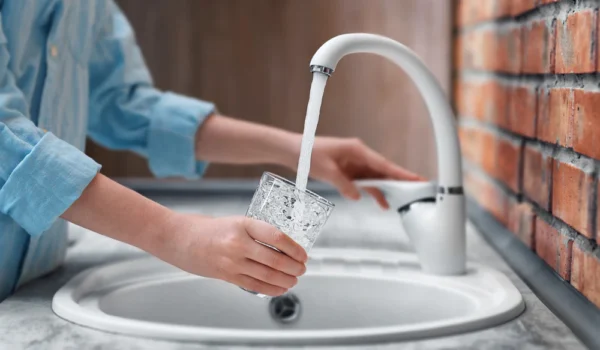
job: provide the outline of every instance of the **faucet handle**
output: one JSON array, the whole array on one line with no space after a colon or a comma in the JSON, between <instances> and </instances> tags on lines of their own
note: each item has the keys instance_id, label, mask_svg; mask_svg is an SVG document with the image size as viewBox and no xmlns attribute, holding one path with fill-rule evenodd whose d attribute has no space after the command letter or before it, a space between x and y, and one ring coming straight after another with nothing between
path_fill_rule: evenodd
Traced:
<instances>
[{"instance_id":1,"label":"faucet handle","mask_svg":"<svg viewBox=\"0 0 600 350\"><path fill-rule=\"evenodd\" d=\"M400 209L418 201L429 200L435 201L437 190L437 184L432 182L402 181L374 179L365 179L363 180L355 180L354 182L358 187L365 188L376 188L382 191L388 202L393 208Z\"/></svg>"}]
</instances>

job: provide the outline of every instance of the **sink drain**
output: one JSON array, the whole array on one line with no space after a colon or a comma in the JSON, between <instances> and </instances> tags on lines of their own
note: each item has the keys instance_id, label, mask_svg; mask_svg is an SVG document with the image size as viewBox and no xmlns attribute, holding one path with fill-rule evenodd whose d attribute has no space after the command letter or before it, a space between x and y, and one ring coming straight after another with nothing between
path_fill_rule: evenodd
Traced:
<instances>
[{"instance_id":1,"label":"sink drain","mask_svg":"<svg viewBox=\"0 0 600 350\"><path fill-rule=\"evenodd\" d=\"M289 324L294 322L298 320L301 312L301 306L299 298L293 293L290 293L271 299L269 306L269 309L271 316L276 322L284 324Z\"/></svg>"}]
</instances>

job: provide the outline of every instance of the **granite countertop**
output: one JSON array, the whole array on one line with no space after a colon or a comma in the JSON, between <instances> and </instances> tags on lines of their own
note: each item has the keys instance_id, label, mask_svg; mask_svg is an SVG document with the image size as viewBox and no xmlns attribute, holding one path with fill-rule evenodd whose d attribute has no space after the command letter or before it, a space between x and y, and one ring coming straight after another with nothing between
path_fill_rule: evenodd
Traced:
<instances>
[{"instance_id":1,"label":"granite countertop","mask_svg":"<svg viewBox=\"0 0 600 350\"><path fill-rule=\"evenodd\" d=\"M112 334L78 326L55 316L51 308L52 297L59 288L80 271L101 264L140 256L144 253L132 247L73 225L70 232L71 243L64 266L55 272L24 286L0 305L0 349L209 349L248 349L253 347L217 346L163 341ZM572 350L585 348L569 329L542 303L476 231L473 225L468 226L468 257L470 261L480 262L504 272L520 290L526 303L526 311L519 317L498 327L440 338L389 344L345 346L336 349L514 349L567 349ZM355 203L335 200L337 208L318 241L317 246L410 250L407 237L400 228L396 212L381 212L368 200ZM216 195L212 194L200 198L180 197L165 197L153 198L178 211L216 215L243 215L249 200L249 196ZM333 347L310 347L316 349L330 349Z\"/></svg>"}]
</instances>

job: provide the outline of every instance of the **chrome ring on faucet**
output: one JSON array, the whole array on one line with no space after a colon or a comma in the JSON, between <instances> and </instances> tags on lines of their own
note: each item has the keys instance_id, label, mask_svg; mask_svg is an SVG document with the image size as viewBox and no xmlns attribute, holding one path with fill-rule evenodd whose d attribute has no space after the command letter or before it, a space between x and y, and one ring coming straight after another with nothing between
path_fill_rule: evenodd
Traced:
<instances>
[{"instance_id":1,"label":"chrome ring on faucet","mask_svg":"<svg viewBox=\"0 0 600 350\"><path fill-rule=\"evenodd\" d=\"M327 75L329 78L331 75L334 71L334 69L323 66L317 65L311 65L310 67L310 71L313 73L317 72L320 73Z\"/></svg>"},{"instance_id":2,"label":"chrome ring on faucet","mask_svg":"<svg viewBox=\"0 0 600 350\"><path fill-rule=\"evenodd\" d=\"M459 195L463 195L464 193L463 187L462 186L450 187L446 187L440 186L438 189L438 193L440 194Z\"/></svg>"}]
</instances>

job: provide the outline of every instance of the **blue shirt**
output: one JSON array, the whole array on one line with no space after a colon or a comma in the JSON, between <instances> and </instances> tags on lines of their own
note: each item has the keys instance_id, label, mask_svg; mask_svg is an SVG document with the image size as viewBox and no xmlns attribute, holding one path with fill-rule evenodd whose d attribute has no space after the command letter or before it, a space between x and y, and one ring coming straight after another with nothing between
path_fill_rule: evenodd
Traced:
<instances>
[{"instance_id":1,"label":"blue shirt","mask_svg":"<svg viewBox=\"0 0 600 350\"><path fill-rule=\"evenodd\" d=\"M214 109L213 104L155 89L129 23L112 0L0 0L0 301L27 281L54 270L63 261L67 244L66 223L58 218L80 195L100 169L100 165L83 153L86 136L111 149L127 149L147 157L151 171L158 177L175 176L195 178L202 174L206 164L195 161L194 140L197 128Z\"/></svg>"}]
</instances>

